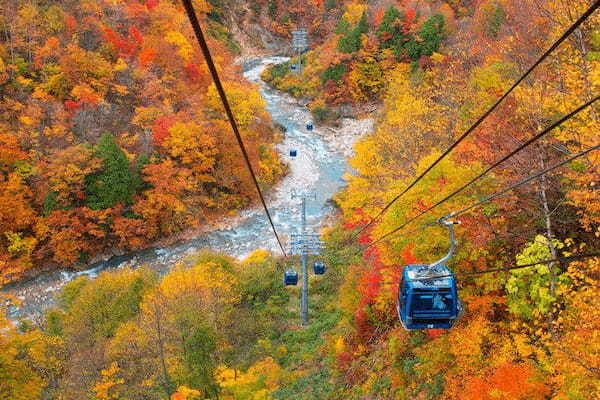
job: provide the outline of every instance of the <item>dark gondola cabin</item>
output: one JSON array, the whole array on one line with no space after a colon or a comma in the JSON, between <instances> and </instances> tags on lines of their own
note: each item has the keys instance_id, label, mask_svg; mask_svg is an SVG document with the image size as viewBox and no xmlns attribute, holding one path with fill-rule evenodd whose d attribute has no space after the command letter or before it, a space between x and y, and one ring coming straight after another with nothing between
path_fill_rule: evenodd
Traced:
<instances>
[{"instance_id":1,"label":"dark gondola cabin","mask_svg":"<svg viewBox=\"0 0 600 400\"><path fill-rule=\"evenodd\" d=\"M297 285L298 281L298 273L294 270L286 270L284 273L284 285L287 286L293 286Z\"/></svg>"},{"instance_id":2,"label":"dark gondola cabin","mask_svg":"<svg viewBox=\"0 0 600 400\"><path fill-rule=\"evenodd\" d=\"M452 327L455 321L459 316L461 308L458 296L455 277L446 266L440 265L433 267L426 265L407 265L404 269L398 292L397 310L402 324L405 329L448 329Z\"/></svg>"},{"instance_id":3,"label":"dark gondola cabin","mask_svg":"<svg viewBox=\"0 0 600 400\"><path fill-rule=\"evenodd\" d=\"M297 155L297 150L290 150L290 157L296 157Z\"/></svg>"},{"instance_id":4,"label":"dark gondola cabin","mask_svg":"<svg viewBox=\"0 0 600 400\"><path fill-rule=\"evenodd\" d=\"M323 275L326 271L326 267L324 263L320 262L315 262L313 265L314 274L317 275Z\"/></svg>"},{"instance_id":5,"label":"dark gondola cabin","mask_svg":"<svg viewBox=\"0 0 600 400\"><path fill-rule=\"evenodd\" d=\"M306 126L306 129L309 131L313 131L314 127L313 123L312 122L308 122Z\"/></svg>"}]
</instances>

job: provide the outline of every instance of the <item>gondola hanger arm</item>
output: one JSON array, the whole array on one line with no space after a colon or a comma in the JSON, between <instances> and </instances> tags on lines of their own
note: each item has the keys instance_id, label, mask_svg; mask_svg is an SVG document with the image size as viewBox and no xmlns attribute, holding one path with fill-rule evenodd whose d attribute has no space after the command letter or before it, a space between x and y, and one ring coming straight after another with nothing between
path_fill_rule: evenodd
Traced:
<instances>
[{"instance_id":1,"label":"gondola hanger arm","mask_svg":"<svg viewBox=\"0 0 600 400\"><path fill-rule=\"evenodd\" d=\"M451 221L447 219L453 216L453 214L438 219L438 223L443 226L446 226L449 232L450 240L450 248L447 254L443 257L437 261L429 265L427 268L431 270L435 269L437 266L446 264L453 256L456 249L456 244L454 232L454 225L460 224L460 221Z\"/></svg>"}]
</instances>

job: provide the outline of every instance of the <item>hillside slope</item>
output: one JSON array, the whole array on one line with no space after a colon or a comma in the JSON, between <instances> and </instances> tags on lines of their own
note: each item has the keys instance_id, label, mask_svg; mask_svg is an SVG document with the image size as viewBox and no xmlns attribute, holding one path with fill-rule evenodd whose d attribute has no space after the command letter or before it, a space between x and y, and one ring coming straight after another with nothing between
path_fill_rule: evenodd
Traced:
<instances>
[{"instance_id":1,"label":"hillside slope","mask_svg":"<svg viewBox=\"0 0 600 400\"><path fill-rule=\"evenodd\" d=\"M45 265L87 263L103 252L112 254L141 248L157 240L178 235L247 206L255 200L255 192L242 160L230 151L235 143L219 100L184 13L171 2L150 0L143 2L85 1L36 2L12 0L2 3L0 19L3 34L0 40L0 263L0 282L15 280L26 274L34 274ZM205 17L206 30L249 148L250 156L265 188L272 184L285 172L272 145L279 139L256 87L244 82L239 68L232 63L235 46L223 25ZM198 2L203 18L212 12L210 4Z\"/></svg>"}]
</instances>

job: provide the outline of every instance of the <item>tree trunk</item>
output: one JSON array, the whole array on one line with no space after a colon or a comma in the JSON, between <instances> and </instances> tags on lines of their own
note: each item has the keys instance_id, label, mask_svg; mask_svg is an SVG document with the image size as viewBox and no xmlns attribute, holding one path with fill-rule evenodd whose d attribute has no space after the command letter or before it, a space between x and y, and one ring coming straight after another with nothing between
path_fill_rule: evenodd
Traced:
<instances>
[{"instance_id":1,"label":"tree trunk","mask_svg":"<svg viewBox=\"0 0 600 400\"><path fill-rule=\"evenodd\" d=\"M161 321L161 314L157 304L155 302L154 307L155 326L157 335L157 342L159 349L159 353L163 376L163 387L169 399L173 393L172 385L167 369L166 365L164 347L164 341L162 328Z\"/></svg>"},{"instance_id":2,"label":"tree trunk","mask_svg":"<svg viewBox=\"0 0 600 400\"><path fill-rule=\"evenodd\" d=\"M553 242L554 238L554 235L552 227L551 214L547 196L547 179L545 175L542 175L540 181L540 192L539 192L542 209L548 242L548 247L553 259L557 257L557 252ZM553 298L556 294L556 282L557 278L554 266L555 262L552 262L547 265L550 276L550 293ZM552 310L549 311L547 320L548 324L548 327L553 339L556 339L556 331L554 325L554 316ZM542 169L546 169L546 163L543 151L540 151L540 164Z\"/></svg>"}]
</instances>

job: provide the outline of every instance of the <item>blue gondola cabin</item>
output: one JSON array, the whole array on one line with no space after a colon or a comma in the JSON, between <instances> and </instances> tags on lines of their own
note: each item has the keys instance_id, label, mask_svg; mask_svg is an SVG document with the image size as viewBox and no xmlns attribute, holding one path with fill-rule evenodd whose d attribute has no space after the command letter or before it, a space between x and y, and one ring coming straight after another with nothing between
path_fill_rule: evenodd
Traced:
<instances>
[{"instance_id":1,"label":"blue gondola cabin","mask_svg":"<svg viewBox=\"0 0 600 400\"><path fill-rule=\"evenodd\" d=\"M286 270L284 273L284 285L287 286L293 286L297 285L298 281L298 275L297 271L293 270Z\"/></svg>"},{"instance_id":2,"label":"blue gondola cabin","mask_svg":"<svg viewBox=\"0 0 600 400\"><path fill-rule=\"evenodd\" d=\"M308 122L306 126L306 129L309 131L313 131L314 127L313 123L312 122Z\"/></svg>"},{"instance_id":3,"label":"blue gondola cabin","mask_svg":"<svg viewBox=\"0 0 600 400\"><path fill-rule=\"evenodd\" d=\"M320 262L315 262L313 265L314 274L317 275L321 275L325 274L326 271L326 267L324 263Z\"/></svg>"},{"instance_id":4,"label":"blue gondola cabin","mask_svg":"<svg viewBox=\"0 0 600 400\"><path fill-rule=\"evenodd\" d=\"M290 150L290 157L296 157L297 155L297 150Z\"/></svg>"},{"instance_id":5,"label":"blue gondola cabin","mask_svg":"<svg viewBox=\"0 0 600 400\"><path fill-rule=\"evenodd\" d=\"M431 268L426 265L407 265L404 269L398 292L397 310L402 324L405 329L450 329L460 314L461 308L458 296L455 277L446 266L441 265ZM438 278L435 276L443 276Z\"/></svg>"}]
</instances>

